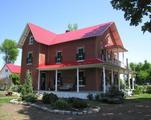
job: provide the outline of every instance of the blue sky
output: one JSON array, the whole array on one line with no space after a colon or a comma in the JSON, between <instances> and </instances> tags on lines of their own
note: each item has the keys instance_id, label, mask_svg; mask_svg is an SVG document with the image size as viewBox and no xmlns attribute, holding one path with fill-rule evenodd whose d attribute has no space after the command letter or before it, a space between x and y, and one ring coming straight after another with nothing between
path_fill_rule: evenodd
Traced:
<instances>
[{"instance_id":1,"label":"blue sky","mask_svg":"<svg viewBox=\"0 0 151 120\"><path fill-rule=\"evenodd\" d=\"M91 26L105 22L111 21L115 22L124 45L128 49L128 53L125 54L125 57L129 58L129 62L143 62L146 58L149 62L151 59L151 54L150 50L151 46L151 34L146 32L145 34L141 31L140 26L136 27L129 26L129 22L124 19L122 11L117 11L113 9L110 3L110 0L58 0L7 0L1 0L0 7L0 13L1 17L0 21L0 43L2 43L4 39L8 38L18 41L22 33L25 26L28 22L31 22L45 28L49 30L57 33L61 33L65 31L69 23L77 23L80 28ZM15 64L21 64L21 49L19 55ZM0 60L0 67L2 67L4 63L2 59L2 54L0 54L1 59Z\"/></svg>"}]
</instances>

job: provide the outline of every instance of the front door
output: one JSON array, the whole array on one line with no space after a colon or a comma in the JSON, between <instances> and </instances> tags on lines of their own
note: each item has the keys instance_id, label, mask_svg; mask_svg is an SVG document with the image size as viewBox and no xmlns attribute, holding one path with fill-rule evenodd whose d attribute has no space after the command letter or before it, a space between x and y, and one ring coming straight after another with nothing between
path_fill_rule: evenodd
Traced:
<instances>
[{"instance_id":1,"label":"front door","mask_svg":"<svg viewBox=\"0 0 151 120\"><path fill-rule=\"evenodd\" d=\"M40 77L40 90L45 90L46 84L46 73L39 73L41 74Z\"/></svg>"}]
</instances>

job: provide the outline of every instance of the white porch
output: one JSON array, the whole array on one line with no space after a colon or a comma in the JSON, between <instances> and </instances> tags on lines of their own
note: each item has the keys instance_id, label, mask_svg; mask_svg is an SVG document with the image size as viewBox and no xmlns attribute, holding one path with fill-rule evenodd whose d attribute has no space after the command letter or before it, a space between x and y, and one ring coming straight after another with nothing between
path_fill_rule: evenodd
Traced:
<instances>
[{"instance_id":1,"label":"white porch","mask_svg":"<svg viewBox=\"0 0 151 120\"><path fill-rule=\"evenodd\" d=\"M57 95L58 97L63 98L69 98L74 97L83 99L87 99L87 97L89 94L93 94L94 97L96 94L100 94L104 92L96 91L84 91L78 92L74 91L76 92L72 91L56 91L58 92L52 91L40 91L42 90L38 91L38 95L42 97L44 93L52 93Z\"/></svg>"},{"instance_id":2,"label":"white porch","mask_svg":"<svg viewBox=\"0 0 151 120\"><path fill-rule=\"evenodd\" d=\"M70 67L53 69L49 68L45 69L37 69L39 70L38 85L38 92L39 94L43 94L44 92L49 93L53 93L57 95L58 97L62 97L66 98L71 97L76 97L84 99L86 99L88 94L92 94L94 95L100 93L106 93L108 90L109 86L111 86L115 84L115 78L116 80L117 78L116 85L117 86L118 86L119 91L121 87L120 84L120 75L125 69L122 68L118 66L116 66L104 64L100 63L102 64L94 64L86 65L74 66ZM102 86L102 90L96 91L81 91L80 89L79 80L80 82L79 75L79 71L82 69L86 69L88 68L97 68L101 70L102 72L102 77L99 78L99 80L103 82L101 82ZM75 70L76 80L76 87L75 91L60 91L58 88L58 77L57 75L59 70L64 70L62 71L69 70ZM53 71L55 75L55 78L54 91L50 90L41 90L40 87L40 72L44 72L42 71ZM111 83L110 81L110 85L108 85L107 77L108 78L110 77ZM106 74L107 70L110 71L110 75L109 77L107 73ZM114 74L116 72L116 74L117 72L116 79Z\"/></svg>"}]
</instances>

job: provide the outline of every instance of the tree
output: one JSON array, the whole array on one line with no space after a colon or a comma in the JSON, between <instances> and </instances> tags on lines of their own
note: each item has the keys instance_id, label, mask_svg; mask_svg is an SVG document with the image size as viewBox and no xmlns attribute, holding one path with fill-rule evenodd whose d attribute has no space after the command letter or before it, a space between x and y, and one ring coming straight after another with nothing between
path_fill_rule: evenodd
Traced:
<instances>
[{"instance_id":1,"label":"tree","mask_svg":"<svg viewBox=\"0 0 151 120\"><path fill-rule=\"evenodd\" d=\"M70 31L77 30L78 29L78 25L76 24L68 24L68 30Z\"/></svg>"},{"instance_id":2,"label":"tree","mask_svg":"<svg viewBox=\"0 0 151 120\"><path fill-rule=\"evenodd\" d=\"M6 64L9 63L14 63L18 55L18 51L19 52L17 47L17 43L13 40L7 39L6 38L0 47L0 52L4 54L4 57L3 58Z\"/></svg>"},{"instance_id":3,"label":"tree","mask_svg":"<svg viewBox=\"0 0 151 120\"><path fill-rule=\"evenodd\" d=\"M134 63L130 63L130 66L131 70L135 71L136 75L136 83L139 84L151 83L151 65L148 61L147 63L147 60L145 60L144 63L140 63L136 64Z\"/></svg>"},{"instance_id":4,"label":"tree","mask_svg":"<svg viewBox=\"0 0 151 120\"><path fill-rule=\"evenodd\" d=\"M124 12L124 17L126 20L130 20L130 25L133 26L137 26L141 23L142 23L144 17L146 19L144 23L143 21L142 30L143 32L147 32L145 31L151 32L151 0L111 0L111 3L114 9L119 10L125 11Z\"/></svg>"},{"instance_id":5,"label":"tree","mask_svg":"<svg viewBox=\"0 0 151 120\"><path fill-rule=\"evenodd\" d=\"M25 96L33 93L32 79L31 75L29 70L27 70L25 78L24 83L22 87L22 91L21 92L22 96Z\"/></svg>"},{"instance_id":6,"label":"tree","mask_svg":"<svg viewBox=\"0 0 151 120\"><path fill-rule=\"evenodd\" d=\"M13 84L16 85L20 85L20 75L15 73L14 73L9 76L12 81Z\"/></svg>"}]
</instances>

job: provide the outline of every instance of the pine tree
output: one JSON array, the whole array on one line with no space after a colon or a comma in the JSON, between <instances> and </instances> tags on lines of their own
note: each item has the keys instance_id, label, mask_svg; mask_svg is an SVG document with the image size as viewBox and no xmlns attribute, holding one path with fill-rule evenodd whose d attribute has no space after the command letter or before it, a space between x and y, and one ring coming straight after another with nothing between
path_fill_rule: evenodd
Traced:
<instances>
[{"instance_id":1,"label":"pine tree","mask_svg":"<svg viewBox=\"0 0 151 120\"><path fill-rule=\"evenodd\" d=\"M32 78L29 70L27 70L24 84L23 85L21 94L24 96L26 95L33 94L33 89L32 82Z\"/></svg>"}]
</instances>

